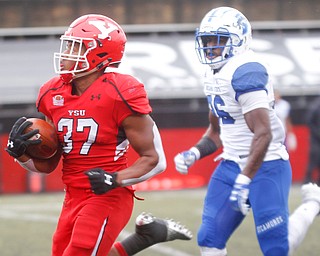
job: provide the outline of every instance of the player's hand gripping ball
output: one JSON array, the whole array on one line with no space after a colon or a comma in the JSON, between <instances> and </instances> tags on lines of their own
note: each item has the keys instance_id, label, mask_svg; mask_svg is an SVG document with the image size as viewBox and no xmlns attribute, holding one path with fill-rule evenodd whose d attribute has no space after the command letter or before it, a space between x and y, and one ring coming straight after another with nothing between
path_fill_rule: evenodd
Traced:
<instances>
[{"instance_id":1,"label":"player's hand gripping ball","mask_svg":"<svg viewBox=\"0 0 320 256\"><path fill-rule=\"evenodd\" d=\"M53 126L44 120L37 118L30 118L26 120L32 122L32 124L24 129L23 134L39 128L39 132L34 135L34 136L29 139L32 140L36 140L40 139L42 143L36 144L32 144L28 146L26 150L26 154L30 156L31 158L42 159L48 159L53 156L57 152L58 148L58 141L55 129Z\"/></svg>"}]
</instances>

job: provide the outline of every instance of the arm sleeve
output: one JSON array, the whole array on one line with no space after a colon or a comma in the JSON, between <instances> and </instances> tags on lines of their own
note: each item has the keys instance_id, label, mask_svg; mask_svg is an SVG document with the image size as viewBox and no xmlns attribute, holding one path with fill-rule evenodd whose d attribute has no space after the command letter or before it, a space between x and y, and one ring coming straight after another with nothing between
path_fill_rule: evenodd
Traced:
<instances>
[{"instance_id":1,"label":"arm sleeve","mask_svg":"<svg viewBox=\"0 0 320 256\"><path fill-rule=\"evenodd\" d=\"M49 106L49 100L52 101L53 99L47 95L50 95L50 92L56 88L52 88L52 86L58 83L59 81L58 77L56 77L50 80L40 87L36 102L36 107L38 111L39 112L43 114L52 120L51 112L50 111L47 106ZM57 85L60 86L60 84Z\"/></svg>"},{"instance_id":2,"label":"arm sleeve","mask_svg":"<svg viewBox=\"0 0 320 256\"><path fill-rule=\"evenodd\" d=\"M34 172L40 173L36 168L34 164L33 159L30 158L30 159L25 162L21 162L15 159L15 161L19 163L20 165L20 166L29 171Z\"/></svg>"},{"instance_id":3,"label":"arm sleeve","mask_svg":"<svg viewBox=\"0 0 320 256\"><path fill-rule=\"evenodd\" d=\"M144 175L140 177L124 180L122 180L122 186L127 186L139 183L149 179L162 172L166 169L166 160L159 131L155 123L154 123L153 127L154 141L153 140L154 145L159 157L159 160L157 164L154 168Z\"/></svg>"}]
</instances>

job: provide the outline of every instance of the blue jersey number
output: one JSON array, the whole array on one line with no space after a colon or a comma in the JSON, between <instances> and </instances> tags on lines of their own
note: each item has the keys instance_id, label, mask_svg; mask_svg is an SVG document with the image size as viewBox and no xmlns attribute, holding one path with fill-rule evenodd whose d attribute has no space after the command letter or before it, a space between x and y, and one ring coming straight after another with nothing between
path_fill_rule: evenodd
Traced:
<instances>
[{"instance_id":1,"label":"blue jersey number","mask_svg":"<svg viewBox=\"0 0 320 256\"><path fill-rule=\"evenodd\" d=\"M213 99L211 95L210 95L208 96L207 96L209 104L210 104L211 108L214 112L214 114L220 118L223 124L233 124L235 123L235 119L232 117L231 117L229 113L223 110L219 109L219 106L225 106L225 104L223 100L219 95L215 95Z\"/></svg>"}]
</instances>

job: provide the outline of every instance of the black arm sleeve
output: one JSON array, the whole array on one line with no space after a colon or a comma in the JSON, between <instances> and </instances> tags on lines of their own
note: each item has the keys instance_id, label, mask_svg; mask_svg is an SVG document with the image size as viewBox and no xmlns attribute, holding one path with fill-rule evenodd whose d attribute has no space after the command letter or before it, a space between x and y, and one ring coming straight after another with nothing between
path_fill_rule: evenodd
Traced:
<instances>
[{"instance_id":1,"label":"black arm sleeve","mask_svg":"<svg viewBox=\"0 0 320 256\"><path fill-rule=\"evenodd\" d=\"M199 150L200 154L200 158L202 158L215 152L218 148L216 144L207 136L205 136L200 139L200 141L194 146Z\"/></svg>"}]
</instances>

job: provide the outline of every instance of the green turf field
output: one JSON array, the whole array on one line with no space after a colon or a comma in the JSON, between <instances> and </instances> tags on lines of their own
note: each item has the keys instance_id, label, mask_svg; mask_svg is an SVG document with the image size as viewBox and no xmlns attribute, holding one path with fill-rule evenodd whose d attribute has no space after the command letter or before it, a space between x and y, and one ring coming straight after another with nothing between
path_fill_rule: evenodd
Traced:
<instances>
[{"instance_id":1,"label":"green turf field","mask_svg":"<svg viewBox=\"0 0 320 256\"><path fill-rule=\"evenodd\" d=\"M55 227L63 197L63 193L55 193L51 194L5 195L0 196L0 256L50 256L51 237ZM200 255L196 243L196 232L200 222L202 205L205 189L195 189L193 190L146 192L138 192L137 195L145 198L145 201L136 201L135 209L132 218L125 231L121 234L120 239L124 237L135 228L133 222L138 214L143 211L151 212L156 216L164 218L169 217L179 221L188 226L192 231L195 237L190 241L174 241L157 245L150 248L139 254L139 256L191 256ZM255 236L252 217L252 214L249 215L228 243L228 255L235 256L256 256L261 255ZM320 255L320 245L319 241L320 227L320 218L316 218L303 243L295 255L304 256L315 256ZM290 207L292 211L301 201L299 186L293 186L291 191L290 200Z\"/></svg>"}]
</instances>

